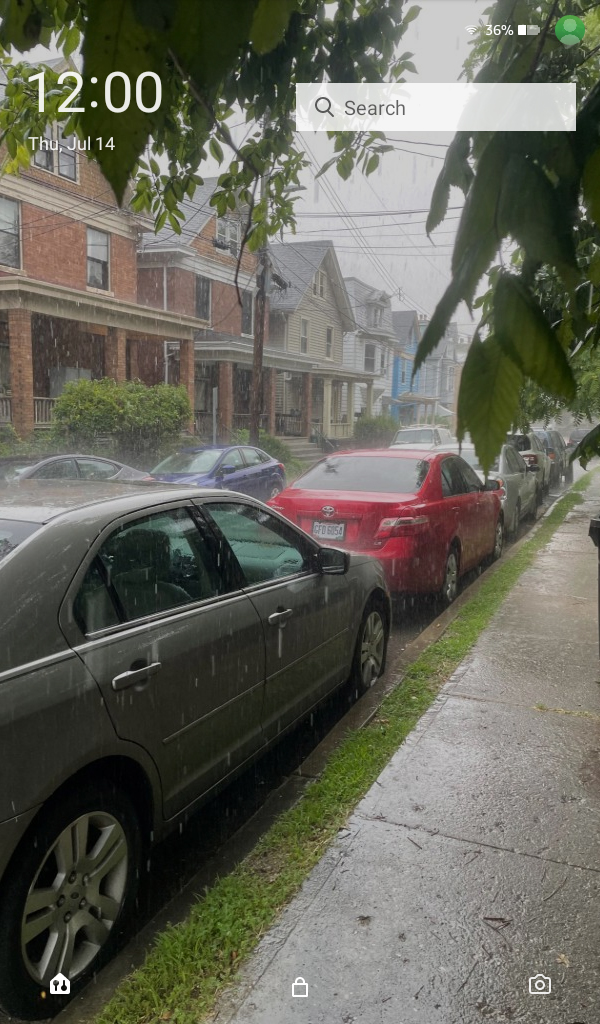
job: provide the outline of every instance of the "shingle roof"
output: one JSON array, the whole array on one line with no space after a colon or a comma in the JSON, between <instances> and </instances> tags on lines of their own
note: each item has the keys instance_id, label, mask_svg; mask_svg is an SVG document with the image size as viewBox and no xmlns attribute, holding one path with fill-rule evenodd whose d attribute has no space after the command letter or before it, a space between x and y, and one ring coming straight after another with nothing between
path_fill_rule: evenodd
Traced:
<instances>
[{"instance_id":1,"label":"shingle roof","mask_svg":"<svg viewBox=\"0 0 600 1024\"><path fill-rule=\"evenodd\" d=\"M313 277L321 265L329 249L333 248L333 244L329 239L316 242L274 243L269 247L274 270L289 286L285 289L273 288L270 298L271 309L283 311L296 309L305 293L311 285Z\"/></svg>"},{"instance_id":2,"label":"shingle roof","mask_svg":"<svg viewBox=\"0 0 600 1024\"><path fill-rule=\"evenodd\" d=\"M392 316L390 306L390 299L387 293L380 289L376 289L357 278L352 277L344 279L354 317L358 327L366 331L393 336ZM369 321L369 306L372 302L383 304L384 308L382 323L376 329Z\"/></svg>"},{"instance_id":3,"label":"shingle roof","mask_svg":"<svg viewBox=\"0 0 600 1024\"><path fill-rule=\"evenodd\" d=\"M204 178L204 183L196 188L193 199L185 197L180 204L180 208L185 215L185 220L182 224L182 234L178 235L167 225L157 234L150 233L143 237L141 245L142 251L151 251L159 249L179 249L190 245L209 219L217 213L210 205L210 199L217 186L218 177Z\"/></svg>"},{"instance_id":4,"label":"shingle roof","mask_svg":"<svg viewBox=\"0 0 600 1024\"><path fill-rule=\"evenodd\" d=\"M400 342L405 345L410 341L410 336L411 328L416 327L416 338L419 339L419 323L417 314L415 310L392 311L392 322L395 335Z\"/></svg>"}]
</instances>

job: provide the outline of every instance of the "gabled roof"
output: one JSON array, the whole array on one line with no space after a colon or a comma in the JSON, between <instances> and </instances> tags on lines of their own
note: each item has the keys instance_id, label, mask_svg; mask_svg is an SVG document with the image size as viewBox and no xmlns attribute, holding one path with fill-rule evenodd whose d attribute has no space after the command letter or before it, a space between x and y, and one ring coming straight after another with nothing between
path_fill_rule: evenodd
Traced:
<instances>
[{"instance_id":1,"label":"gabled roof","mask_svg":"<svg viewBox=\"0 0 600 1024\"><path fill-rule=\"evenodd\" d=\"M185 220L182 224L182 235L177 235L170 226L165 225L158 234L151 233L142 239L141 246L141 252L150 252L181 249L191 246L192 242L206 224L208 220L216 215L216 210L210 206L210 199L217 187L217 177L205 178L204 183L196 188L193 199L185 197L179 205L185 216Z\"/></svg>"},{"instance_id":2,"label":"gabled roof","mask_svg":"<svg viewBox=\"0 0 600 1024\"><path fill-rule=\"evenodd\" d=\"M311 242L275 243L270 246L270 252L274 273L288 284L286 288L276 287L271 289L270 300L271 312L292 312L297 309L305 295L313 299L312 284L315 273L320 269L326 273L331 283L334 298L342 319L342 324L344 332L354 330L356 326L344 280L341 273L333 242L329 240ZM316 302L327 301L331 302L331 298L325 300L314 297Z\"/></svg>"},{"instance_id":3,"label":"gabled roof","mask_svg":"<svg viewBox=\"0 0 600 1024\"><path fill-rule=\"evenodd\" d=\"M357 326L364 331L377 335L390 337L394 336L391 310L390 297L386 292L372 287L356 277L350 277L344 279L353 313ZM369 308L373 303L384 307L382 322L377 328L369 323Z\"/></svg>"},{"instance_id":4,"label":"gabled roof","mask_svg":"<svg viewBox=\"0 0 600 1024\"><path fill-rule=\"evenodd\" d=\"M402 345L406 345L410 342L410 338L411 328L412 328L415 339L419 340L420 336L420 329L418 316L415 310L392 311L392 322L395 335Z\"/></svg>"}]
</instances>

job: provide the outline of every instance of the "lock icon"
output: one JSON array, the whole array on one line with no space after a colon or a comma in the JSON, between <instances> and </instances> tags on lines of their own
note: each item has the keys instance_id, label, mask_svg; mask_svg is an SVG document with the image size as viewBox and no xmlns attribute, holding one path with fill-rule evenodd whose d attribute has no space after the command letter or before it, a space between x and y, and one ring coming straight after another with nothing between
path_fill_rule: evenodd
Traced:
<instances>
[{"instance_id":1,"label":"lock icon","mask_svg":"<svg viewBox=\"0 0 600 1024\"><path fill-rule=\"evenodd\" d=\"M292 986L292 997L308 997L308 985L302 977L297 977Z\"/></svg>"}]
</instances>

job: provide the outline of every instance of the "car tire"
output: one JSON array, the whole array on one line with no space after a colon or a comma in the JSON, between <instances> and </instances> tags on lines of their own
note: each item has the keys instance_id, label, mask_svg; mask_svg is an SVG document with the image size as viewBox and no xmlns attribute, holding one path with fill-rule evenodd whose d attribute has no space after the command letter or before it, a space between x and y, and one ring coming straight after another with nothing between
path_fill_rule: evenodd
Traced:
<instances>
[{"instance_id":1,"label":"car tire","mask_svg":"<svg viewBox=\"0 0 600 1024\"><path fill-rule=\"evenodd\" d=\"M541 486L536 486L535 505L537 510L542 504L543 502L543 494Z\"/></svg>"},{"instance_id":2,"label":"car tire","mask_svg":"<svg viewBox=\"0 0 600 1024\"><path fill-rule=\"evenodd\" d=\"M279 482L270 484L268 494L268 500L272 499L282 492L283 488Z\"/></svg>"},{"instance_id":3,"label":"car tire","mask_svg":"<svg viewBox=\"0 0 600 1024\"><path fill-rule=\"evenodd\" d=\"M454 601L458 593L458 588L460 561L459 551L455 542L449 549L445 565L443 583L441 588L437 595L438 601L442 608L448 608Z\"/></svg>"},{"instance_id":4,"label":"car tire","mask_svg":"<svg viewBox=\"0 0 600 1024\"><path fill-rule=\"evenodd\" d=\"M573 484L574 474L573 464L571 462L566 468L564 476L565 484L569 486Z\"/></svg>"},{"instance_id":5,"label":"car tire","mask_svg":"<svg viewBox=\"0 0 600 1024\"><path fill-rule=\"evenodd\" d=\"M135 903L141 859L141 843L139 821L129 797L115 786L83 782L43 809L5 874L0 889L0 1002L10 1015L31 1020L45 1019L58 1013L113 955L123 938ZM50 994L49 982L57 973L64 973L70 980L70 995ZM74 849L75 843L85 843L84 857ZM98 858L96 871L89 872L90 858ZM49 888L57 895L48 897ZM46 956L47 967L40 966ZM39 927L43 919L47 927Z\"/></svg>"},{"instance_id":6,"label":"car tire","mask_svg":"<svg viewBox=\"0 0 600 1024\"><path fill-rule=\"evenodd\" d=\"M492 565L495 561L499 560L502 554L504 545L504 524L502 515L499 515L495 528L495 537L494 546L492 552L485 558L483 563L485 567Z\"/></svg>"},{"instance_id":7,"label":"car tire","mask_svg":"<svg viewBox=\"0 0 600 1024\"><path fill-rule=\"evenodd\" d=\"M350 677L350 683L359 696L367 692L376 681L384 673L387 654L388 630L384 609L381 601L375 598L371 598L365 607L357 636Z\"/></svg>"}]
</instances>

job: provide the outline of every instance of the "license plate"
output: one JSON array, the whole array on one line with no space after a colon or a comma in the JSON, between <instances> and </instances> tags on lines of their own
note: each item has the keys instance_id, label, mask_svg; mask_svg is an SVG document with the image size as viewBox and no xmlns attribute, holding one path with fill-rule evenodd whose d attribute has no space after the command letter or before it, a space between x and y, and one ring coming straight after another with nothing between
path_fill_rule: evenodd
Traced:
<instances>
[{"instance_id":1,"label":"license plate","mask_svg":"<svg viewBox=\"0 0 600 1024\"><path fill-rule=\"evenodd\" d=\"M312 531L314 536L320 539L337 540L343 540L345 535L345 523L314 522Z\"/></svg>"}]
</instances>

